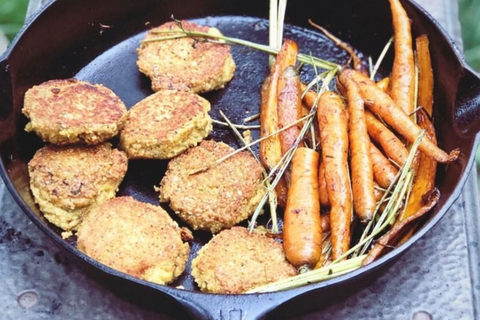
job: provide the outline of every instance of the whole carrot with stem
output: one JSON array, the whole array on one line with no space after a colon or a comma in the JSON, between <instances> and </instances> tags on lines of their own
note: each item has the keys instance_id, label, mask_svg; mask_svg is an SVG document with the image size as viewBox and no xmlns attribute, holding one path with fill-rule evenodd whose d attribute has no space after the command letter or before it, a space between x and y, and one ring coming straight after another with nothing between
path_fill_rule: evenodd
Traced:
<instances>
[{"instance_id":1,"label":"whole carrot with stem","mask_svg":"<svg viewBox=\"0 0 480 320\"><path fill-rule=\"evenodd\" d=\"M298 47L296 43L287 39L284 43L278 54L274 64L271 69L270 78L262 91L262 95L260 113L261 137L268 136L279 130L277 109L278 99L278 82L279 78L283 72L288 66L296 64L296 59L298 51ZM265 167L270 170L276 166L282 157L280 139L279 135L274 135L260 142L260 159Z\"/></svg>"},{"instance_id":2,"label":"whole carrot with stem","mask_svg":"<svg viewBox=\"0 0 480 320\"><path fill-rule=\"evenodd\" d=\"M359 217L361 222L367 222L371 220L375 211L376 205L376 201L374 191L374 186L372 164L370 153L370 140L367 130L367 123L365 117L364 102L361 97L358 88L355 83L352 82L347 85L348 116L348 130L351 160L351 174L353 198L353 202L356 215Z\"/></svg>"},{"instance_id":3,"label":"whole carrot with stem","mask_svg":"<svg viewBox=\"0 0 480 320\"><path fill-rule=\"evenodd\" d=\"M317 263L320 258L322 245L322 231L320 213L320 207L318 193L318 168L319 154L314 149L300 147L295 150L291 165L291 179L284 216L283 240L285 253L288 260L291 264L298 268L305 268L312 269Z\"/></svg>"},{"instance_id":4,"label":"whole carrot with stem","mask_svg":"<svg viewBox=\"0 0 480 320\"><path fill-rule=\"evenodd\" d=\"M280 76L287 67L296 64L296 59L298 52L298 47L295 42L287 39L280 50L272 67L270 75L262 86L261 93L260 122L261 127L260 132L261 137L272 136L267 139L261 141L259 145L259 156L262 163L267 170L272 170L280 162L282 155L280 136L278 134L272 135L280 129L278 119L278 84ZM275 189L277 193L278 202L281 206L285 205L288 187L285 179L280 180Z\"/></svg>"},{"instance_id":5,"label":"whole carrot with stem","mask_svg":"<svg viewBox=\"0 0 480 320\"><path fill-rule=\"evenodd\" d=\"M302 116L302 103L301 96L300 79L294 67L292 66L288 66L281 75L278 81L278 106L277 110L278 116L278 123L280 128L285 127L299 120ZM302 124L297 125L279 133L282 156L286 154L294 145L300 133ZM284 174L287 186L289 185L290 179L290 170L286 170Z\"/></svg>"},{"instance_id":6,"label":"whole carrot with stem","mask_svg":"<svg viewBox=\"0 0 480 320\"><path fill-rule=\"evenodd\" d=\"M415 99L415 67L412 41L410 20L406 12L402 6L399 0L389 0L392 14L392 20L394 35L394 60L392 68L390 94L397 107L403 110L407 115L411 115L414 111Z\"/></svg>"},{"instance_id":7,"label":"whole carrot with stem","mask_svg":"<svg viewBox=\"0 0 480 320\"><path fill-rule=\"evenodd\" d=\"M348 164L348 124L346 108L341 98L336 94L332 92L325 92L319 100L317 116L319 124L322 152L322 160L325 164L325 176L329 200L331 208L330 215L331 226L332 256L334 260L341 256L349 249L351 237L350 232L350 226L352 219L352 195Z\"/></svg>"}]
</instances>

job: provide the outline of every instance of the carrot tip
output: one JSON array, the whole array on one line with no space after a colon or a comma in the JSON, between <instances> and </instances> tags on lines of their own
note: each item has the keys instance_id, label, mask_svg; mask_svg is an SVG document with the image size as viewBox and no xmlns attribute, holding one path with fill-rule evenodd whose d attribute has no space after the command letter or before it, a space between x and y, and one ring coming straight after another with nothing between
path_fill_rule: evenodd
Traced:
<instances>
[{"instance_id":1,"label":"carrot tip","mask_svg":"<svg viewBox=\"0 0 480 320\"><path fill-rule=\"evenodd\" d=\"M460 150L459 149L455 149L451 151L449 155L449 158L447 162L452 162L458 159L458 158L460 154Z\"/></svg>"}]
</instances>

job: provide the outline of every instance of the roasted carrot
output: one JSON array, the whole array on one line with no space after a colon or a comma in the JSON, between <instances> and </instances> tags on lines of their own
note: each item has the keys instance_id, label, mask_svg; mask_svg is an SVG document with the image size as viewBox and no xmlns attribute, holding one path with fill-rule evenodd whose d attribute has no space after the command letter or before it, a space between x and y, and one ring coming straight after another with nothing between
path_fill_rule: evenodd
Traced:
<instances>
[{"instance_id":1,"label":"roasted carrot","mask_svg":"<svg viewBox=\"0 0 480 320\"><path fill-rule=\"evenodd\" d=\"M406 148L400 140L380 121L370 112L366 110L365 115L368 132L371 138L379 143L386 155L396 163L401 166L404 164L408 156L408 152Z\"/></svg>"},{"instance_id":2,"label":"roasted carrot","mask_svg":"<svg viewBox=\"0 0 480 320\"><path fill-rule=\"evenodd\" d=\"M354 210L361 222L367 222L371 220L375 211L376 203L374 191L372 163L370 155L370 139L367 132L367 128L365 116L364 103L360 95L359 90L356 84L353 82L347 86L348 116L348 124L349 128L348 132L351 158L350 162Z\"/></svg>"},{"instance_id":3,"label":"roasted carrot","mask_svg":"<svg viewBox=\"0 0 480 320\"><path fill-rule=\"evenodd\" d=\"M277 108L279 129L287 126L301 118L302 114L302 104L301 97L300 80L294 67L292 66L288 66L279 78L277 87L278 97L277 95L278 103ZM293 126L279 134L280 140L281 152L282 156L286 154L294 144L299 135L301 128L301 124ZM290 185L290 168L285 171L283 176L276 189L278 202L281 207L285 207L289 183Z\"/></svg>"},{"instance_id":4,"label":"roasted carrot","mask_svg":"<svg viewBox=\"0 0 480 320\"><path fill-rule=\"evenodd\" d=\"M389 77L386 77L384 78L376 83L376 84L379 88L385 92L388 92L389 87L390 79Z\"/></svg>"},{"instance_id":5,"label":"roasted carrot","mask_svg":"<svg viewBox=\"0 0 480 320\"><path fill-rule=\"evenodd\" d=\"M302 114L302 104L300 82L299 76L293 66L289 66L284 71L278 81L278 106L277 110L278 114L278 121L280 129L287 126L301 118ZM286 154L291 148L298 137L301 129L301 124L291 127L290 128L280 133L280 142L282 155Z\"/></svg>"},{"instance_id":6,"label":"roasted carrot","mask_svg":"<svg viewBox=\"0 0 480 320\"><path fill-rule=\"evenodd\" d=\"M350 226L352 219L352 198L348 164L348 124L346 108L341 98L336 94L332 92L326 92L322 94L319 102L317 116L320 130L322 153L322 160L325 164L325 177L327 186L327 190L331 208L330 214L331 226L332 256L334 260L338 258L348 250L350 246Z\"/></svg>"},{"instance_id":7,"label":"roasted carrot","mask_svg":"<svg viewBox=\"0 0 480 320\"><path fill-rule=\"evenodd\" d=\"M421 107L426 111L429 116L432 116L433 100L433 94L434 82L433 73L429 48L429 41L427 35L422 35L416 38L416 42L417 62L419 74L418 83L418 92L417 105Z\"/></svg>"},{"instance_id":8,"label":"roasted carrot","mask_svg":"<svg viewBox=\"0 0 480 320\"><path fill-rule=\"evenodd\" d=\"M298 51L298 47L296 43L287 39L284 43L277 56L274 64L271 69L270 78L266 86L262 91L263 95L261 101L260 115L261 133L261 137L265 137L279 130L277 109L278 97L277 90L279 77L288 66L295 65ZM275 135L260 142L260 158L264 166L269 170L275 167L279 162L282 157L280 139L279 135Z\"/></svg>"},{"instance_id":9,"label":"roasted carrot","mask_svg":"<svg viewBox=\"0 0 480 320\"><path fill-rule=\"evenodd\" d=\"M424 205L423 196L435 187L435 179L437 167L437 163L433 160L425 155L421 154L413 185L405 210L401 213L396 222L396 224L400 223L417 212ZM417 121L420 126L421 127L427 130L426 135L436 144L436 139L435 130L432 124L423 110L420 110L417 114ZM400 243L404 242L410 238L413 233L413 227L402 239Z\"/></svg>"},{"instance_id":10,"label":"roasted carrot","mask_svg":"<svg viewBox=\"0 0 480 320\"><path fill-rule=\"evenodd\" d=\"M328 214L321 214L320 219L321 217L321 227L322 233L326 233L330 231L330 215Z\"/></svg>"},{"instance_id":11,"label":"roasted carrot","mask_svg":"<svg viewBox=\"0 0 480 320\"><path fill-rule=\"evenodd\" d=\"M277 199L277 203L282 207L284 208L286 204L286 201L288 189L285 179L281 178L283 179L280 179L275 188L276 195ZM265 105L267 97L268 97L268 93L270 82L270 76L265 79L265 80L261 88L261 102L262 106ZM260 153L260 157L262 157L262 153ZM280 156L281 154L281 149L280 151ZM275 150L275 148L272 149Z\"/></svg>"},{"instance_id":12,"label":"roasted carrot","mask_svg":"<svg viewBox=\"0 0 480 320\"><path fill-rule=\"evenodd\" d=\"M328 194L325 177L325 166L323 161L321 161L319 168L319 197L321 206L326 207L330 205L329 201Z\"/></svg>"},{"instance_id":13,"label":"roasted carrot","mask_svg":"<svg viewBox=\"0 0 480 320\"><path fill-rule=\"evenodd\" d=\"M320 30L339 47L346 51L350 56L352 61L353 59L353 68L358 71L368 76L368 72L367 68L363 62L358 56L353 48L347 43L342 41L336 37L324 28L321 26L315 23L310 19L307 21L314 27Z\"/></svg>"},{"instance_id":14,"label":"roasted carrot","mask_svg":"<svg viewBox=\"0 0 480 320\"><path fill-rule=\"evenodd\" d=\"M312 108L316 100L317 100L318 94L312 90L308 90L305 94L303 98L303 101L306 107L310 109ZM303 93L307 88L307 87L305 84L301 83L301 89Z\"/></svg>"},{"instance_id":15,"label":"roasted carrot","mask_svg":"<svg viewBox=\"0 0 480 320\"><path fill-rule=\"evenodd\" d=\"M347 80L347 78L351 78L359 87L361 95L367 105L373 112L377 114L398 133L407 139L410 143L414 142L421 132L421 128L413 122L411 118L396 106L394 101L387 94L377 87L373 81L356 71L347 69L341 72L339 77L344 84ZM459 149L452 150L449 154L437 147L428 137L424 137L420 143L419 150L439 162L446 163L456 160L459 154Z\"/></svg>"},{"instance_id":16,"label":"roasted carrot","mask_svg":"<svg viewBox=\"0 0 480 320\"><path fill-rule=\"evenodd\" d=\"M391 163L372 142L370 148L374 177L375 182L381 187L387 189L391 184L394 180L398 172L397 168L391 164Z\"/></svg>"},{"instance_id":17,"label":"roasted carrot","mask_svg":"<svg viewBox=\"0 0 480 320\"><path fill-rule=\"evenodd\" d=\"M391 83L390 94L397 107L403 110L407 115L411 115L414 111L415 87L415 70L410 21L408 16L401 4L399 0L389 0L392 14L392 20L394 35L394 60L392 68Z\"/></svg>"},{"instance_id":18,"label":"roasted carrot","mask_svg":"<svg viewBox=\"0 0 480 320\"><path fill-rule=\"evenodd\" d=\"M291 165L291 179L284 216L284 222L283 237L285 253L288 260L291 264L298 268L305 267L314 268L320 258L322 245L322 234L320 212L320 207L318 195L318 168L319 154L315 150L303 147L299 147L295 152Z\"/></svg>"},{"instance_id":19,"label":"roasted carrot","mask_svg":"<svg viewBox=\"0 0 480 320\"><path fill-rule=\"evenodd\" d=\"M399 223L394 225L390 231L389 231L378 240L375 245L368 253L367 257L363 260L362 265L366 265L372 262L376 259L381 256L385 249L390 248L396 243L398 238L409 228L409 226L427 213L435 206L438 201L440 197L440 193L438 189L434 188L425 197L424 201L424 205L415 212L415 213Z\"/></svg>"},{"instance_id":20,"label":"roasted carrot","mask_svg":"<svg viewBox=\"0 0 480 320\"><path fill-rule=\"evenodd\" d=\"M270 135L279 130L278 115L277 109L278 101L278 84L279 78L285 69L291 65L295 65L298 48L297 44L293 41L286 39L277 56L274 65L272 66L270 75L265 82L261 90L262 95L261 99L260 116L260 122L261 128L260 133L261 137ZM280 138L279 134L273 136L260 142L259 151L260 160L267 170L272 170L279 162L282 157ZM277 185L275 189L277 194L277 199L280 206L284 207L286 202L287 192L287 182L282 178Z\"/></svg>"}]
</instances>

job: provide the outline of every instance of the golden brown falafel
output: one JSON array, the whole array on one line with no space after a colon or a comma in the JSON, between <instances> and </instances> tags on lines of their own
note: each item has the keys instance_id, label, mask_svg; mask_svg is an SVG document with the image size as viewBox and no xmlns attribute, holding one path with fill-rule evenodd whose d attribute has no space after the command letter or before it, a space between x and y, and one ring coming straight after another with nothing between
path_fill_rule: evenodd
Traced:
<instances>
[{"instance_id":1,"label":"golden brown falafel","mask_svg":"<svg viewBox=\"0 0 480 320\"><path fill-rule=\"evenodd\" d=\"M189 244L183 242L181 236L182 231L178 225L161 207L137 201L131 197L119 197L108 201L92 209L79 228L77 235L78 239L77 243L79 250L96 260L112 268L136 277L159 284L168 284L184 272L189 253Z\"/></svg>"},{"instance_id":2,"label":"golden brown falafel","mask_svg":"<svg viewBox=\"0 0 480 320\"><path fill-rule=\"evenodd\" d=\"M166 174L161 182L160 191L160 202L170 202L170 207L185 221L197 230L208 230L214 233L218 232L222 229L231 227L247 218L253 212L265 193L265 189L262 180L262 170L260 164L247 152L240 152L220 163L215 165L216 160L234 151L234 149L223 143L210 140L202 142L199 146L191 148L169 162ZM213 166L207 170L193 174L190 173Z\"/></svg>"},{"instance_id":3,"label":"golden brown falafel","mask_svg":"<svg viewBox=\"0 0 480 320\"><path fill-rule=\"evenodd\" d=\"M108 142L100 145L90 146L81 146L63 147L51 145L39 149L28 164L28 168L30 179L30 185L35 201L48 221L67 231L76 229L89 209L94 206L113 198L127 170L127 158L124 152L112 148Z\"/></svg>"},{"instance_id":4,"label":"golden brown falafel","mask_svg":"<svg viewBox=\"0 0 480 320\"><path fill-rule=\"evenodd\" d=\"M242 226L223 231L216 235L199 251L197 256L192 262L192 275L202 291L216 293L239 294L259 286L296 275L296 270L286 259L282 245L274 240L263 235L249 233L247 229Z\"/></svg>"},{"instance_id":5,"label":"golden brown falafel","mask_svg":"<svg viewBox=\"0 0 480 320\"><path fill-rule=\"evenodd\" d=\"M137 50L138 56L137 64L141 72L150 77L153 90L170 89L200 93L223 88L233 77L235 69L235 64L230 52L230 46L225 44L206 42L196 42L193 38L183 37L185 38L147 42L143 42ZM158 27L151 29L147 34L145 39L168 37L179 33L166 33L158 34L157 31L181 30L176 22L168 22ZM182 29L190 31L196 31L221 35L218 29L205 26L200 26L187 21L181 21Z\"/></svg>"},{"instance_id":6,"label":"golden brown falafel","mask_svg":"<svg viewBox=\"0 0 480 320\"><path fill-rule=\"evenodd\" d=\"M76 143L97 144L105 141L115 136L121 128L126 118L127 111L125 106L118 96L111 90L101 85L94 85L87 82L71 79L66 80L52 80L33 87L26 92L22 111L30 120L25 129L27 132L33 131L45 141L59 145L63 145Z\"/></svg>"},{"instance_id":7,"label":"golden brown falafel","mask_svg":"<svg viewBox=\"0 0 480 320\"><path fill-rule=\"evenodd\" d=\"M212 121L208 113L210 109L210 103L202 97L192 93L173 90L161 90L139 102L129 110L125 125L120 134L120 146L127 154L129 158L169 159L179 154L192 146L196 145L212 131Z\"/></svg>"}]
</instances>

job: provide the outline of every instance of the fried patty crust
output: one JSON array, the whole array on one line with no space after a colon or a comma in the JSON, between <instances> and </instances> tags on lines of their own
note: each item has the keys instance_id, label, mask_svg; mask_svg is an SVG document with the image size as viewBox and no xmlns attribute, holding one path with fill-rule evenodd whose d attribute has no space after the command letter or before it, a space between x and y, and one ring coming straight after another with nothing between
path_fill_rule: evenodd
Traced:
<instances>
[{"instance_id":1,"label":"fried patty crust","mask_svg":"<svg viewBox=\"0 0 480 320\"><path fill-rule=\"evenodd\" d=\"M240 152L215 165L215 161L235 150L224 143L211 140L206 140L201 142L199 146L191 148L169 162L166 173L161 182L159 190L161 202L170 202L170 206L179 216L196 230L206 230L216 233L225 228L229 228L246 219L252 214L265 193L265 188L262 181L262 170L260 165L249 152Z\"/></svg>"},{"instance_id":2,"label":"fried patty crust","mask_svg":"<svg viewBox=\"0 0 480 320\"><path fill-rule=\"evenodd\" d=\"M96 144L103 142L115 136L122 127L127 115L127 110L124 104L114 92L101 85L94 85L87 82L71 79L66 80L51 80L31 88L26 92L22 111L30 121L26 126L25 131L33 131L44 141L59 145L79 143Z\"/></svg>"},{"instance_id":3,"label":"fried patty crust","mask_svg":"<svg viewBox=\"0 0 480 320\"><path fill-rule=\"evenodd\" d=\"M93 208L80 226L77 235L78 239L77 243L78 249L94 259L110 267L135 277L159 284L168 284L184 272L189 253L189 244L183 242L181 236L182 231L176 222L160 207L138 201L131 197L117 197Z\"/></svg>"},{"instance_id":4,"label":"fried patty crust","mask_svg":"<svg viewBox=\"0 0 480 320\"><path fill-rule=\"evenodd\" d=\"M178 33L157 33L172 30L177 31L181 30L177 22L169 22L152 29L147 34L145 40L137 50L138 56L137 64L140 71L151 79L152 89L156 91L163 89L171 89L201 93L223 88L233 77L235 69L235 63L230 52L230 46L226 44L196 41L191 38L186 37L175 39L147 42L151 39L179 35ZM199 25L186 21L180 21L184 30L201 32L222 35L218 29Z\"/></svg>"},{"instance_id":5,"label":"fried patty crust","mask_svg":"<svg viewBox=\"0 0 480 320\"><path fill-rule=\"evenodd\" d=\"M30 178L30 187L36 202L47 220L66 231L76 230L79 224L87 213L89 209L114 197L119 185L126 174L128 161L125 153L116 149L112 149L110 143L104 143L93 146L62 146L49 145L38 150L28 165L28 170Z\"/></svg>"},{"instance_id":6,"label":"fried patty crust","mask_svg":"<svg viewBox=\"0 0 480 320\"><path fill-rule=\"evenodd\" d=\"M280 280L297 274L296 270L286 259L282 245L274 240L263 235L257 234L250 234L246 228L240 227L235 227L225 230L216 235L199 251L197 256L192 262L192 275L202 291L226 294L239 294L259 286Z\"/></svg>"},{"instance_id":7,"label":"fried patty crust","mask_svg":"<svg viewBox=\"0 0 480 320\"><path fill-rule=\"evenodd\" d=\"M129 158L169 159L179 154L192 146L196 145L212 131L212 120L209 115L210 103L205 99L193 93L171 90L161 90L139 102L129 110L125 125L120 134L120 146L127 154Z\"/></svg>"}]
</instances>

